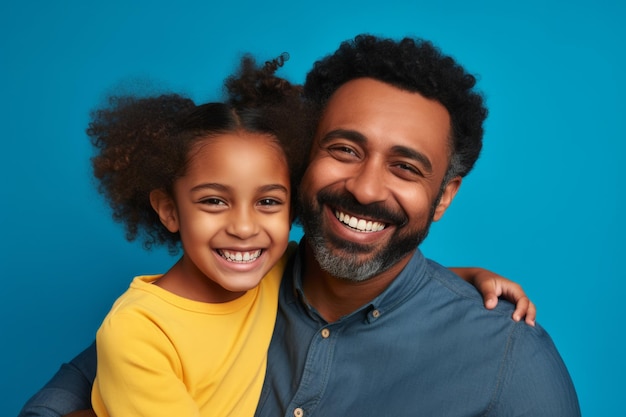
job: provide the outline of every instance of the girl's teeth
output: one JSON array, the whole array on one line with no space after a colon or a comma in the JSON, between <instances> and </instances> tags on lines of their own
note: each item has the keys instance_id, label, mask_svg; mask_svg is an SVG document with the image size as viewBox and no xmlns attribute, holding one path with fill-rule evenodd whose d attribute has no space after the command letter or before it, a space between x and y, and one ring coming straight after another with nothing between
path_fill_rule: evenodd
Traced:
<instances>
[{"instance_id":1,"label":"girl's teeth","mask_svg":"<svg viewBox=\"0 0 626 417\"><path fill-rule=\"evenodd\" d=\"M220 255L229 261L234 262L239 262L243 263L252 262L258 258L261 254L261 250L242 252L223 250L219 251Z\"/></svg>"}]
</instances>

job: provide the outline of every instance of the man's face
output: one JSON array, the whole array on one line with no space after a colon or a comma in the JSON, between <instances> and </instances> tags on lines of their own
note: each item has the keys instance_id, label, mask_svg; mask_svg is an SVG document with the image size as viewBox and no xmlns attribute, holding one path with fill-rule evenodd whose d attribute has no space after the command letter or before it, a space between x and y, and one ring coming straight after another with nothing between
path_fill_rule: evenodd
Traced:
<instances>
[{"instance_id":1,"label":"man's face","mask_svg":"<svg viewBox=\"0 0 626 417\"><path fill-rule=\"evenodd\" d=\"M322 269L336 277L356 281L366 280L392 268L399 273L419 244L426 236L431 221L439 220L454 197L461 180L457 177L442 188L442 182L448 166L450 149L450 117L444 106L417 93L404 91L379 81L367 78L351 80L340 87L331 97L320 121L310 156L310 163L304 176L301 189L302 210L301 217L306 236Z\"/></svg>"}]
</instances>

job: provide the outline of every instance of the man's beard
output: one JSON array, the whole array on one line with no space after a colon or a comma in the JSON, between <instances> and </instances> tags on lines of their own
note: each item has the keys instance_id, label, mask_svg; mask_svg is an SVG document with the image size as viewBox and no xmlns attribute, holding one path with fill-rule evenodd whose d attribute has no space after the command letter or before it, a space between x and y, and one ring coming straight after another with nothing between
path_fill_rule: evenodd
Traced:
<instances>
[{"instance_id":1,"label":"man's beard","mask_svg":"<svg viewBox=\"0 0 626 417\"><path fill-rule=\"evenodd\" d=\"M322 190L317 196L316 200L307 200L303 193L300 194L300 219L308 242L321 269L335 277L354 282L362 282L380 274L393 266L416 249L427 236L439 198L435 199L425 225L417 230L404 230L408 222L408 216L402 212L394 212L385 207L383 203L375 203L368 205L362 205L349 193L338 194ZM323 220L324 205L345 212L358 217L370 218L397 227L387 245L377 249L371 245L350 242L334 236L324 235Z\"/></svg>"}]
</instances>

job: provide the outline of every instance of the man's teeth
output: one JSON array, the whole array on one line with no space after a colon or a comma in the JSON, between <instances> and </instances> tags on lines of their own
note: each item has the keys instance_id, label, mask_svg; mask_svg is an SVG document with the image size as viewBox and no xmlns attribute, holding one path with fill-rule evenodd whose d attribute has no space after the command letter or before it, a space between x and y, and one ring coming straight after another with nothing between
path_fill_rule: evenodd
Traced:
<instances>
[{"instance_id":1,"label":"man's teeth","mask_svg":"<svg viewBox=\"0 0 626 417\"><path fill-rule=\"evenodd\" d=\"M243 263L255 261L261 254L262 250L250 251L244 252L224 250L219 250L220 255L229 261L234 262L239 262Z\"/></svg>"},{"instance_id":2,"label":"man's teeth","mask_svg":"<svg viewBox=\"0 0 626 417\"><path fill-rule=\"evenodd\" d=\"M359 219L355 217L342 213L344 212L335 211L335 215L338 220L351 227L360 231L371 232L375 232L383 230L385 227L384 223L368 221L363 219Z\"/></svg>"}]
</instances>

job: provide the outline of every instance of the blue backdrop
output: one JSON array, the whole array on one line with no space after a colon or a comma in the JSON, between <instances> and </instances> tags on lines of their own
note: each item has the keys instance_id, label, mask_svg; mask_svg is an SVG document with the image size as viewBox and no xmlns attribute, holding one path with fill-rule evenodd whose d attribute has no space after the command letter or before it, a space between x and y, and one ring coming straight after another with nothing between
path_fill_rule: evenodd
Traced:
<instances>
[{"instance_id":1,"label":"blue backdrop","mask_svg":"<svg viewBox=\"0 0 626 417\"><path fill-rule=\"evenodd\" d=\"M58 366L90 343L105 312L135 274L163 272L174 261L164 250L145 253L139 244L128 244L91 182L89 164L90 146L84 134L88 113L113 88L163 88L186 93L199 102L219 98L221 81L234 68L241 53L249 50L265 60L286 51L292 55L282 74L300 82L314 60L334 50L341 41L363 31L393 37L413 35L429 38L480 77L479 87L485 92L491 112L486 127L484 153L442 221L435 224L422 250L445 265L480 265L521 282L539 308L539 321L550 331L573 377L585 417L623 415L626 366L620 303L625 291L621 255L624 250L624 187L620 178L625 129L624 118L625 3L614 1L444 1L359 1L275 2L242 1L213 5L209 1L147 2L110 0L106 2L70 1L3 2L0 7L1 181L0 225L4 236L0 244L2 342L0 404L4 416L16 415L23 402L55 372Z\"/></svg>"}]
</instances>

